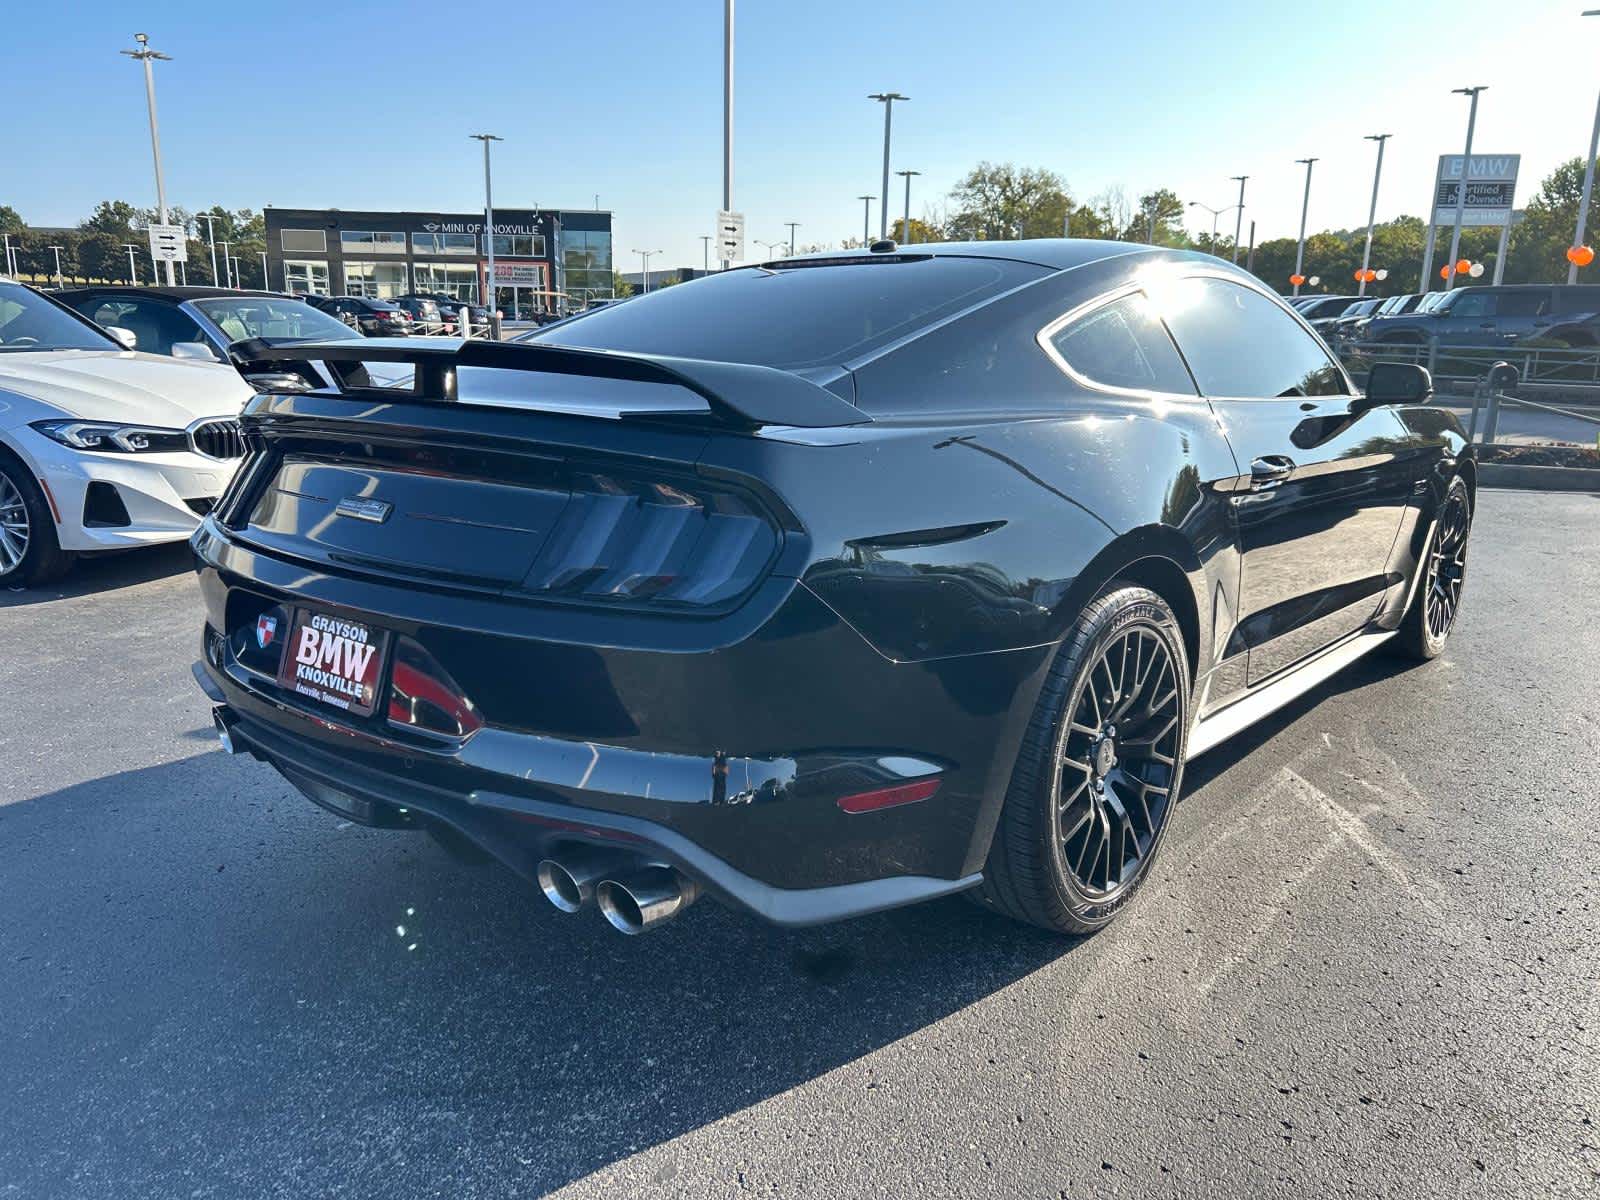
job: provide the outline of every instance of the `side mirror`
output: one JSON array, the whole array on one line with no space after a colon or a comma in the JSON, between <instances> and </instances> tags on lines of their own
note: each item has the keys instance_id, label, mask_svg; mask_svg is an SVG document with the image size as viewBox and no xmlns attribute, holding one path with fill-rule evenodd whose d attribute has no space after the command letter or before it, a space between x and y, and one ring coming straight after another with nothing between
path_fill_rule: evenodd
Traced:
<instances>
[{"instance_id":1,"label":"side mirror","mask_svg":"<svg viewBox=\"0 0 1600 1200\"><path fill-rule=\"evenodd\" d=\"M105 332L111 336L127 350L131 351L137 349L137 337L134 332L124 327L110 326L105 328Z\"/></svg>"},{"instance_id":2,"label":"side mirror","mask_svg":"<svg viewBox=\"0 0 1600 1200\"><path fill-rule=\"evenodd\" d=\"M179 359L209 361L214 362L219 361L216 354L204 342L174 342L170 351L171 356Z\"/></svg>"},{"instance_id":3,"label":"side mirror","mask_svg":"<svg viewBox=\"0 0 1600 1200\"><path fill-rule=\"evenodd\" d=\"M1419 403L1425 402L1434 392L1430 372L1422 366L1408 363L1380 362L1373 364L1368 375L1365 407L1375 407L1383 405Z\"/></svg>"}]
</instances>

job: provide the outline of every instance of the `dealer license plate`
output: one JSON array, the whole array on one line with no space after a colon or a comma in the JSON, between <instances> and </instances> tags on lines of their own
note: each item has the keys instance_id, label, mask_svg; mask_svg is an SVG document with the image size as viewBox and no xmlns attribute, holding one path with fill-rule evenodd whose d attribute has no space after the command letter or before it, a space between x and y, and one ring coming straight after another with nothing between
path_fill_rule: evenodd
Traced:
<instances>
[{"instance_id":1,"label":"dealer license plate","mask_svg":"<svg viewBox=\"0 0 1600 1200\"><path fill-rule=\"evenodd\" d=\"M364 623L314 609L297 609L279 670L279 685L359 717L373 714L389 635Z\"/></svg>"}]
</instances>

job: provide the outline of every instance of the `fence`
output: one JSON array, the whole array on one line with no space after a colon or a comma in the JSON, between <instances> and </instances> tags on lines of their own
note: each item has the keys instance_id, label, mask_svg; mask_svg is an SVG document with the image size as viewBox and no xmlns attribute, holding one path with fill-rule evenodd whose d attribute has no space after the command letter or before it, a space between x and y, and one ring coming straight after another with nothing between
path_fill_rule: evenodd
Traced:
<instances>
[{"instance_id":1,"label":"fence","mask_svg":"<svg viewBox=\"0 0 1600 1200\"><path fill-rule=\"evenodd\" d=\"M462 336L457 322L431 322L413 319L402 328L405 335L414 336L442 336L457 337ZM489 340L493 339L492 326L486 323L479 322L470 324L467 336L474 339ZM348 313L336 314L346 324L359 330L356 315Z\"/></svg>"},{"instance_id":2,"label":"fence","mask_svg":"<svg viewBox=\"0 0 1600 1200\"><path fill-rule=\"evenodd\" d=\"M1521 390L1562 389L1571 391L1594 390L1592 395L1577 398L1600 402L1600 347L1588 349L1444 346L1435 338L1425 343L1344 343L1338 349L1339 356L1353 376L1362 379L1375 361L1415 363L1428 369L1436 382L1479 384L1496 364L1505 361L1518 369Z\"/></svg>"}]
</instances>

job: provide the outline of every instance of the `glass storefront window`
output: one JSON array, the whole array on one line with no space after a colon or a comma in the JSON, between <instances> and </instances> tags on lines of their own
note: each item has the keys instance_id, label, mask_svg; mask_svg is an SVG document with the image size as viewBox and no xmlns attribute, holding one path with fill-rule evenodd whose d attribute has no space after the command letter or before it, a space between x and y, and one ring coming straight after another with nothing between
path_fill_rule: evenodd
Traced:
<instances>
[{"instance_id":1,"label":"glass storefront window","mask_svg":"<svg viewBox=\"0 0 1600 1200\"><path fill-rule=\"evenodd\" d=\"M476 266L434 263L416 263L413 267L416 291L425 294L444 294L458 300L464 300L476 303L478 298L478 271Z\"/></svg>"},{"instance_id":2,"label":"glass storefront window","mask_svg":"<svg viewBox=\"0 0 1600 1200\"><path fill-rule=\"evenodd\" d=\"M292 253L297 252L326 253L326 233L320 229L295 229L285 228L280 231L280 243L282 251Z\"/></svg>"},{"instance_id":3,"label":"glass storefront window","mask_svg":"<svg viewBox=\"0 0 1600 1200\"><path fill-rule=\"evenodd\" d=\"M352 261L347 261L343 264L346 294L374 298L388 298L404 294L408 291L405 264Z\"/></svg>"},{"instance_id":4,"label":"glass storefront window","mask_svg":"<svg viewBox=\"0 0 1600 1200\"><path fill-rule=\"evenodd\" d=\"M303 261L284 261L283 267L286 292L297 295L330 295L328 263L324 261Z\"/></svg>"},{"instance_id":5,"label":"glass storefront window","mask_svg":"<svg viewBox=\"0 0 1600 1200\"><path fill-rule=\"evenodd\" d=\"M593 300L613 298L613 282L612 238L610 232L573 230L563 230L561 234L562 260L564 275L563 288L569 298L568 307L580 308Z\"/></svg>"},{"instance_id":6,"label":"glass storefront window","mask_svg":"<svg viewBox=\"0 0 1600 1200\"><path fill-rule=\"evenodd\" d=\"M344 231L340 233L341 246L345 253L388 253L403 254L405 250L405 235L400 232L380 232Z\"/></svg>"},{"instance_id":7,"label":"glass storefront window","mask_svg":"<svg viewBox=\"0 0 1600 1200\"><path fill-rule=\"evenodd\" d=\"M496 257L519 258L543 258L546 252L544 235L495 235L493 239L493 247Z\"/></svg>"},{"instance_id":8,"label":"glass storefront window","mask_svg":"<svg viewBox=\"0 0 1600 1200\"><path fill-rule=\"evenodd\" d=\"M413 252L420 254L456 254L477 255L478 239L476 234L448 233L413 233L412 238Z\"/></svg>"}]
</instances>

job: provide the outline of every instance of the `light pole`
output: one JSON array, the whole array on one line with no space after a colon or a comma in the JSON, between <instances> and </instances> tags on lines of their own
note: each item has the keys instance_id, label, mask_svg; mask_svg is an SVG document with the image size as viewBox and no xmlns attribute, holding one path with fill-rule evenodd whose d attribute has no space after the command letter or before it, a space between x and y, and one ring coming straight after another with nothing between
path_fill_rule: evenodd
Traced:
<instances>
[{"instance_id":1,"label":"light pole","mask_svg":"<svg viewBox=\"0 0 1600 1200\"><path fill-rule=\"evenodd\" d=\"M64 287L64 281L61 264L60 254L63 247L59 245L52 245L49 247L54 253L54 257L57 282L58 288Z\"/></svg>"},{"instance_id":2,"label":"light pole","mask_svg":"<svg viewBox=\"0 0 1600 1200\"><path fill-rule=\"evenodd\" d=\"M791 256L795 254L795 231L800 223L792 221L785 223L790 230L789 245L789 252Z\"/></svg>"},{"instance_id":3,"label":"light pole","mask_svg":"<svg viewBox=\"0 0 1600 1200\"><path fill-rule=\"evenodd\" d=\"M487 305L493 338L498 341L500 334L498 316L495 275L494 236L490 152L490 142L505 140L495 134L479 133L468 136L483 143L485 192L485 240L487 257L486 289L488 297Z\"/></svg>"},{"instance_id":4,"label":"light pole","mask_svg":"<svg viewBox=\"0 0 1600 1200\"><path fill-rule=\"evenodd\" d=\"M734 90L734 34L735 0L724 0L724 93L723 148L723 179L722 208L724 212L731 212L733 201L733 112ZM721 259L722 270L728 270L729 260Z\"/></svg>"},{"instance_id":5,"label":"light pole","mask_svg":"<svg viewBox=\"0 0 1600 1200\"><path fill-rule=\"evenodd\" d=\"M0 235L3 239L5 270L6 275L14 276L17 274L15 262L10 241L10 234Z\"/></svg>"},{"instance_id":6,"label":"light pole","mask_svg":"<svg viewBox=\"0 0 1600 1200\"><path fill-rule=\"evenodd\" d=\"M1244 199L1245 183L1249 176L1229 177L1240 184L1239 193L1239 199L1237 204L1236 227L1232 258L1232 262L1237 266L1239 254L1240 237L1242 230L1242 216L1244 209Z\"/></svg>"},{"instance_id":7,"label":"light pole","mask_svg":"<svg viewBox=\"0 0 1600 1200\"><path fill-rule=\"evenodd\" d=\"M905 193L902 238L903 244L912 244L910 220L910 190L912 177L920 175L921 171L909 170L902 170L895 173L905 179Z\"/></svg>"},{"instance_id":8,"label":"light pole","mask_svg":"<svg viewBox=\"0 0 1600 1200\"><path fill-rule=\"evenodd\" d=\"M864 202L863 248L870 244L870 204L877 197L870 195L863 195L856 197Z\"/></svg>"},{"instance_id":9,"label":"light pole","mask_svg":"<svg viewBox=\"0 0 1600 1200\"><path fill-rule=\"evenodd\" d=\"M1596 155L1600 152L1600 101L1597 101L1596 116L1592 131L1588 156L1585 163L1584 182L1578 211L1573 249L1583 246L1594 180ZM1578 262L1569 260L1567 284L1575 284L1577 280ZM1583 16L1600 16L1600 9L1583 11Z\"/></svg>"},{"instance_id":10,"label":"light pole","mask_svg":"<svg viewBox=\"0 0 1600 1200\"><path fill-rule=\"evenodd\" d=\"M1296 161L1306 166L1306 175L1296 261L1294 276L1297 280L1303 277L1303 263L1306 225L1309 202L1309 194L1312 171L1316 158L1308 158ZM1299 296L1301 283L1296 282L1293 285L1293 295Z\"/></svg>"},{"instance_id":11,"label":"light pole","mask_svg":"<svg viewBox=\"0 0 1600 1200\"><path fill-rule=\"evenodd\" d=\"M642 264L642 271L643 293L648 293L650 289L649 257L662 252L658 250L634 250L633 252L640 255Z\"/></svg>"},{"instance_id":12,"label":"light pole","mask_svg":"<svg viewBox=\"0 0 1600 1200\"><path fill-rule=\"evenodd\" d=\"M884 198L884 203L880 209L880 239L887 239L887 200L890 172L890 155L892 112L893 103L898 100L904 101L910 98L896 92L872 93L868 98L883 103L885 117L882 186L881 194Z\"/></svg>"},{"instance_id":13,"label":"light pole","mask_svg":"<svg viewBox=\"0 0 1600 1200\"><path fill-rule=\"evenodd\" d=\"M1219 208L1213 208L1200 202L1190 201L1189 208L1197 207L1211 213L1213 217L1211 252L1214 256L1216 252L1216 243L1218 236L1218 220L1221 214L1232 210L1238 206L1226 206Z\"/></svg>"},{"instance_id":14,"label":"light pole","mask_svg":"<svg viewBox=\"0 0 1600 1200\"><path fill-rule=\"evenodd\" d=\"M757 243L767 248L769 255L772 255L774 247L782 248L786 244L783 240L767 241L760 239L755 239ZM780 254L774 257L782 257Z\"/></svg>"},{"instance_id":15,"label":"light pole","mask_svg":"<svg viewBox=\"0 0 1600 1200\"><path fill-rule=\"evenodd\" d=\"M701 235L701 239L703 244L703 272L709 275L709 245L713 238L709 235Z\"/></svg>"},{"instance_id":16,"label":"light pole","mask_svg":"<svg viewBox=\"0 0 1600 1200\"><path fill-rule=\"evenodd\" d=\"M196 219L203 220L207 222L209 244L214 286L221 286L217 265L216 248L216 241L214 235L214 225L219 218L216 214L208 213L197 214Z\"/></svg>"},{"instance_id":17,"label":"light pole","mask_svg":"<svg viewBox=\"0 0 1600 1200\"><path fill-rule=\"evenodd\" d=\"M1375 220L1375 212L1379 189L1385 144L1391 133L1380 135L1366 135L1364 139L1377 142L1378 147L1373 186L1369 211L1369 218L1357 296L1364 296L1366 281L1366 275L1370 262Z\"/></svg>"},{"instance_id":18,"label":"light pole","mask_svg":"<svg viewBox=\"0 0 1600 1200\"><path fill-rule=\"evenodd\" d=\"M229 251L232 243L226 239L214 244L220 244L223 248L223 256L224 282L218 285L230 289L234 287L231 266L231 257Z\"/></svg>"},{"instance_id":19,"label":"light pole","mask_svg":"<svg viewBox=\"0 0 1600 1200\"><path fill-rule=\"evenodd\" d=\"M1485 84L1468 88L1452 89L1452 93L1470 96L1469 118L1461 173L1458 188L1457 202L1449 255L1450 270L1446 282L1446 290L1453 290L1456 273L1454 266L1458 257L1461 231L1464 214L1465 200L1470 172L1470 158L1475 127L1475 120L1479 94L1487 88Z\"/></svg>"},{"instance_id":20,"label":"light pole","mask_svg":"<svg viewBox=\"0 0 1600 1200\"><path fill-rule=\"evenodd\" d=\"M268 270L268 266L267 251L260 251L261 264L263 273L263 290L270 290L270 280Z\"/></svg>"},{"instance_id":21,"label":"light pole","mask_svg":"<svg viewBox=\"0 0 1600 1200\"><path fill-rule=\"evenodd\" d=\"M124 248L127 250L131 284L138 287L138 278L135 259L135 251L140 248L134 243L123 243Z\"/></svg>"},{"instance_id":22,"label":"light pole","mask_svg":"<svg viewBox=\"0 0 1600 1200\"><path fill-rule=\"evenodd\" d=\"M136 50L124 50L119 52L141 62L144 76L155 173L159 220L162 225L168 224L168 211L166 203L160 149L157 111L152 66L153 61L170 61L170 56L151 50L148 46L148 36L143 33L135 33L135 38L140 48ZM173 263L168 260L165 271L167 286L175 284Z\"/></svg>"}]
</instances>

